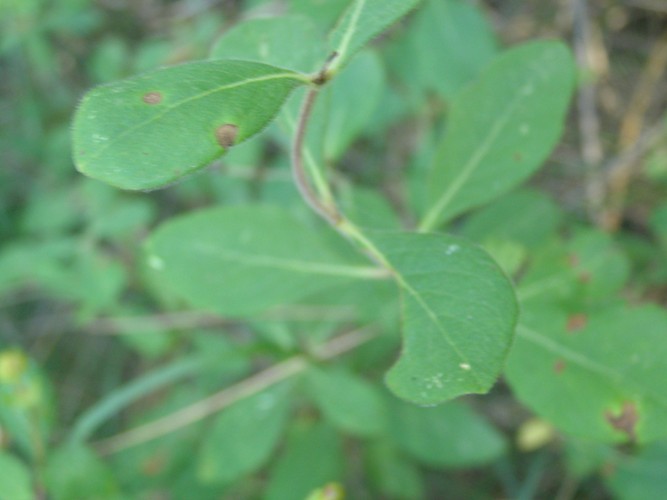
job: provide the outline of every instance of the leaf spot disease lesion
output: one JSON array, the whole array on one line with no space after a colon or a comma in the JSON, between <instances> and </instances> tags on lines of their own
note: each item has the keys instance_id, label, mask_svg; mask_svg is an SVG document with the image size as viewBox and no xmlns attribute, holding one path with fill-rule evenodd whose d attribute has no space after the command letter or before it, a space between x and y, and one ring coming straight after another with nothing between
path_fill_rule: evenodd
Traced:
<instances>
[{"instance_id":1,"label":"leaf spot disease lesion","mask_svg":"<svg viewBox=\"0 0 667 500\"><path fill-rule=\"evenodd\" d=\"M556 374L560 374L565 370L566 366L565 360L559 359L557 360L556 360L553 366L553 369Z\"/></svg>"},{"instance_id":2,"label":"leaf spot disease lesion","mask_svg":"<svg viewBox=\"0 0 667 500\"><path fill-rule=\"evenodd\" d=\"M218 127L215 131L215 136L217 141L219 145L226 149L234 145L236 141L238 134L238 126L231 124L225 124Z\"/></svg>"},{"instance_id":3,"label":"leaf spot disease lesion","mask_svg":"<svg viewBox=\"0 0 667 500\"><path fill-rule=\"evenodd\" d=\"M143 102L149 105L156 105L162 102L163 98L162 94L160 92L154 91L153 91L145 93L142 97Z\"/></svg>"},{"instance_id":4,"label":"leaf spot disease lesion","mask_svg":"<svg viewBox=\"0 0 667 500\"><path fill-rule=\"evenodd\" d=\"M566 327L567 333L573 333L582 329L586 326L588 319L587 315L582 313L577 313L579 314L574 314L568 317Z\"/></svg>"},{"instance_id":5,"label":"leaf spot disease lesion","mask_svg":"<svg viewBox=\"0 0 667 500\"><path fill-rule=\"evenodd\" d=\"M628 439L632 442L636 442L636 427L640 417L636 404L632 402L625 402L619 414L616 414L610 410L605 412L605 417L608 423L615 429L622 432L627 435Z\"/></svg>"}]
</instances>

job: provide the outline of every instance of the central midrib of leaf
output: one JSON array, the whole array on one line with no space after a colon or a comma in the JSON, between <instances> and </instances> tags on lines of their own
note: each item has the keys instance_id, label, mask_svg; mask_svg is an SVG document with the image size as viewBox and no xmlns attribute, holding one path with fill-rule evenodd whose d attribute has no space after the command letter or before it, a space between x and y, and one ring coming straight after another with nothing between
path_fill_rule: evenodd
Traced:
<instances>
[{"instance_id":1,"label":"central midrib of leaf","mask_svg":"<svg viewBox=\"0 0 667 500\"><path fill-rule=\"evenodd\" d=\"M454 341L440 322L438 316L416 291L408 283L403 275L397 272L396 272L395 276L400 285L416 300L419 305L425 312L438 331L442 336L454 352L459 358L460 362L471 365L469 359L459 350ZM468 373L480 387L484 386L483 382L478 378L474 369L471 369Z\"/></svg>"},{"instance_id":2,"label":"central midrib of leaf","mask_svg":"<svg viewBox=\"0 0 667 500\"><path fill-rule=\"evenodd\" d=\"M620 386L623 382L628 383L653 400L664 409L667 410L667 400L660 395L646 389L626 374L621 373L586 357L581 354L566 347L558 343L534 330L520 324L517 330L517 335L528 341L541 347L552 353L556 354L568 361L580 367L610 380L616 386Z\"/></svg>"},{"instance_id":3,"label":"central midrib of leaf","mask_svg":"<svg viewBox=\"0 0 667 500\"><path fill-rule=\"evenodd\" d=\"M356 6L356 7L351 16L350 25L343 37L337 50L339 59L344 59L350 42L355 31L357 27L361 12L365 6L366 0L358 0Z\"/></svg>"},{"instance_id":4,"label":"central midrib of leaf","mask_svg":"<svg viewBox=\"0 0 667 500\"><path fill-rule=\"evenodd\" d=\"M427 213L419 227L419 232L426 232L432 229L437 223L440 216L452 199L477 168L484 157L488 154L489 150L509 120L519 103L523 94L523 88L533 83L534 79L530 78L528 82L517 87L517 93L509 103L504 112L496 121L492 127L491 131L471 158L464 167L459 175L455 180L438 199L436 203L431 210Z\"/></svg>"},{"instance_id":5,"label":"central midrib of leaf","mask_svg":"<svg viewBox=\"0 0 667 500\"><path fill-rule=\"evenodd\" d=\"M95 153L90 156L89 160L97 158L106 150L120 141L126 136L147 125L163 117L177 108L188 103L208 96L220 92L246 85L284 78L297 80L304 83L309 82L306 77L297 73L276 73L278 74L266 75L260 77L252 78L228 84L194 95L165 107L160 113L157 113L148 119L141 122L127 129L106 143Z\"/></svg>"},{"instance_id":6,"label":"central midrib of leaf","mask_svg":"<svg viewBox=\"0 0 667 500\"><path fill-rule=\"evenodd\" d=\"M264 267L308 274L326 275L366 279L380 279L389 278L385 270L377 267L351 266L310 262L288 259L267 255L249 255L205 245L197 245L194 249L226 261L259 267Z\"/></svg>"}]
</instances>

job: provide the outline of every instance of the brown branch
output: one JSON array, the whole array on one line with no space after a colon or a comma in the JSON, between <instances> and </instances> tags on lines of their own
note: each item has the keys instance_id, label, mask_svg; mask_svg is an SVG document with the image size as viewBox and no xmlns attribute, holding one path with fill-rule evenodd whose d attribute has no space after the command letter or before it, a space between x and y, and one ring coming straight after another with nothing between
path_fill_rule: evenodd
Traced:
<instances>
[{"instance_id":1,"label":"brown branch","mask_svg":"<svg viewBox=\"0 0 667 500\"><path fill-rule=\"evenodd\" d=\"M581 140L581 155L586 167L586 198L589 214L593 220L597 220L604 198L604 187L600 173L600 167L604 154L600 134L600 124L597 109L597 92L595 80L580 85L578 93L578 121ZM592 23L589 11L587 0L572 0L572 8L575 54L579 67L591 73L595 67L594 60L596 51L601 50L594 42L592 34Z\"/></svg>"},{"instance_id":2,"label":"brown branch","mask_svg":"<svg viewBox=\"0 0 667 500\"><path fill-rule=\"evenodd\" d=\"M118 335L136 333L143 334L163 332L167 329L188 330L199 328L212 328L236 324L236 321L220 316L204 312L183 311L170 313L129 317L100 318L89 324L82 326L82 331L95 335ZM353 308L342 306L335 307L327 306L293 306L285 308L277 308L258 317L258 321L295 321L332 320L343 321L356 319Z\"/></svg>"},{"instance_id":3,"label":"brown branch","mask_svg":"<svg viewBox=\"0 0 667 500\"><path fill-rule=\"evenodd\" d=\"M629 103L619 131L619 148L621 153L608 172L607 177L608 205L603 215L602 222L603 227L608 230L616 230L620 224L626 197L630 183L641 167L640 161L643 156L663 135L664 128L661 124L643 132L645 119L667 69L667 30L665 30L655 43L652 49Z\"/></svg>"},{"instance_id":4,"label":"brown branch","mask_svg":"<svg viewBox=\"0 0 667 500\"><path fill-rule=\"evenodd\" d=\"M311 88L308 92L304 100L297 125L292 150L292 171L294 181L302 197L311 208L319 215L329 222L333 227L337 227L341 219L341 215L335 206L324 205L319 197L310 184L303 161L303 152L306 134L309 122L319 90L319 88Z\"/></svg>"},{"instance_id":5,"label":"brown branch","mask_svg":"<svg viewBox=\"0 0 667 500\"><path fill-rule=\"evenodd\" d=\"M117 452L161 437L214 414L240 400L258 393L305 370L309 365L308 358L300 354L262 371L209 397L199 401L166 416L97 442L93 444L99 453L105 455ZM375 338L378 334L368 329L359 329L333 339L321 348L315 350L314 355L317 360L324 361L334 358L354 349Z\"/></svg>"}]
</instances>

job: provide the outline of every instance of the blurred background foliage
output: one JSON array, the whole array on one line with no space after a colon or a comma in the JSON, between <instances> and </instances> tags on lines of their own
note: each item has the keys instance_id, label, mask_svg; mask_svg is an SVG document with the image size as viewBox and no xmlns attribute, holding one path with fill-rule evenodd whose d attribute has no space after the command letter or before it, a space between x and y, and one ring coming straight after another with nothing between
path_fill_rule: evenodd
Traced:
<instances>
[{"instance_id":1,"label":"blurred background foliage","mask_svg":"<svg viewBox=\"0 0 667 500\"><path fill-rule=\"evenodd\" d=\"M141 241L160 220L203 206L259 200L299 205L290 182L281 135L273 130L239 148L207 171L173 188L151 193L125 193L76 174L70 156L69 122L79 97L90 87L157 67L207 57L214 41L240 20L289 13L308 15L318 30L326 33L348 2L337 0L0 0L0 499L29 498L302 498L333 480L344 483L350 498L609 498L612 491L622 498L651 498L646 491L667 491L667 448L659 442L628 461L614 459L622 450L560 437L548 423L530 416L501 382L490 396L425 412L393 400L378 382L398 343L395 335L360 348L335 366L310 371L297 390L290 379L232 406L218 417L180 426L161 438L133 446L131 438L119 445L101 439L175 411L331 337L337 330L310 310L289 312L289 321L236 322L187 309L148 278L140 251ZM428 11L416 13L375 42L349 80L377 89L338 122L345 124L326 148L328 160L340 164L336 182L351 213L375 227L409 219L399 192L410 191L411 177L423 170L448 100L506 45L546 36L568 39L581 58L581 92L560 147L529 189L478 213L460 231L484 243L508 270L518 271L523 256L557 231L596 260L607 236L578 236L587 220L611 235L620 250L600 285L605 295L613 288L632 300L667 304L667 143L664 128L667 52L667 6L660 0L505 1L452 2L458 10L453 29L444 29L435 0ZM339 326L348 312L344 305L327 309ZM545 261L564 254L563 246L540 254ZM505 210L512 223L502 227L497 222ZM507 234L524 245L519 248L505 242Z\"/></svg>"}]
</instances>

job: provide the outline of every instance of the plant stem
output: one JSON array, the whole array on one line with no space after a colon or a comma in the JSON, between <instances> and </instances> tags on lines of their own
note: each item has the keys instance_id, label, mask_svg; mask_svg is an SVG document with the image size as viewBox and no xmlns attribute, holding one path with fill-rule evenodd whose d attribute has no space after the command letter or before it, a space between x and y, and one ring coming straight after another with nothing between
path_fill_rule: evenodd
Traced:
<instances>
[{"instance_id":1,"label":"plant stem","mask_svg":"<svg viewBox=\"0 0 667 500\"><path fill-rule=\"evenodd\" d=\"M327 204L321 200L311 186L308 179L304 165L303 156L304 145L307 128L320 87L316 87L309 90L304 100L299 117L292 149L292 172L295 183L299 191L303 198L312 209L330 223L332 226L337 227L340 222L342 217L336 206L331 199Z\"/></svg>"},{"instance_id":2,"label":"plant stem","mask_svg":"<svg viewBox=\"0 0 667 500\"><path fill-rule=\"evenodd\" d=\"M296 129L292 150L292 171L294 180L301 195L308 205L342 235L353 241L363 248L371 259L382 268L393 274L393 269L384 256L353 222L344 216L337 206L326 181L321 175L319 169L311 166L311 173L315 179L317 191L313 189L309 181L304 164L304 144L309 121L319 90L331 77L330 67L333 61L339 56L339 52L333 52L327 60L317 75L313 78L312 83L316 86L309 90L303 102ZM313 164L314 160L309 156L309 163Z\"/></svg>"},{"instance_id":3,"label":"plant stem","mask_svg":"<svg viewBox=\"0 0 667 500\"><path fill-rule=\"evenodd\" d=\"M597 110L597 84L594 80L581 85L578 92L578 123L581 140L581 155L586 168L586 202L589 215L593 221L599 222L601 212L604 200L604 188L601 175L601 164L604 154L600 133L600 121ZM593 22L589 13L588 0L572 0L572 11L575 53L579 67L590 71L594 71L593 52L599 49L593 38Z\"/></svg>"},{"instance_id":4,"label":"plant stem","mask_svg":"<svg viewBox=\"0 0 667 500\"><path fill-rule=\"evenodd\" d=\"M310 364L304 355L297 355L264 370L207 398L196 402L171 414L117 435L94 443L95 448L103 455L111 454L161 437L214 414L238 401L252 396L307 369ZM318 362L329 360L351 351L377 337L377 332L364 328L347 333L333 339L313 353Z\"/></svg>"}]
</instances>

